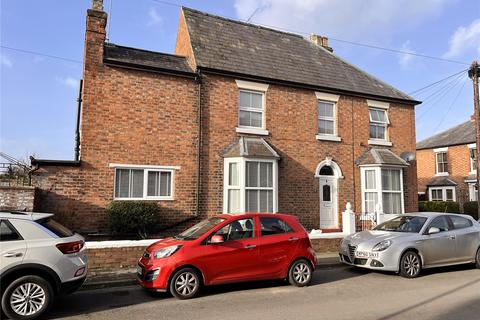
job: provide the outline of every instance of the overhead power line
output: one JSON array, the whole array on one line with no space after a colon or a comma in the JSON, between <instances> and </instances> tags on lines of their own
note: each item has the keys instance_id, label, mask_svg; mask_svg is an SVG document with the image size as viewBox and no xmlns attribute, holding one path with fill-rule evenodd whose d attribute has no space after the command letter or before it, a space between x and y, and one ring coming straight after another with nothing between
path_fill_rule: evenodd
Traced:
<instances>
[{"instance_id":1,"label":"overhead power line","mask_svg":"<svg viewBox=\"0 0 480 320\"><path fill-rule=\"evenodd\" d=\"M50 58L55 59L66 61L74 63L82 64L82 62L81 61L63 57L49 54L42 53L34 51L16 48L2 45L0 45L0 48L9 50L23 53L36 55L38 56L42 56Z\"/></svg>"},{"instance_id":2,"label":"overhead power line","mask_svg":"<svg viewBox=\"0 0 480 320\"><path fill-rule=\"evenodd\" d=\"M428 85L416 90L409 93L409 95L419 94L419 92L424 91L424 90L436 85L455 76L467 71L468 69L469 68L462 70L444 78L434 82Z\"/></svg>"},{"instance_id":3,"label":"overhead power line","mask_svg":"<svg viewBox=\"0 0 480 320\"><path fill-rule=\"evenodd\" d=\"M467 82L465 78L463 82L463 83L452 102L445 113L440 121L434 130L435 133L440 127L443 123L446 118L460 95L460 94L463 90L464 87Z\"/></svg>"}]
</instances>

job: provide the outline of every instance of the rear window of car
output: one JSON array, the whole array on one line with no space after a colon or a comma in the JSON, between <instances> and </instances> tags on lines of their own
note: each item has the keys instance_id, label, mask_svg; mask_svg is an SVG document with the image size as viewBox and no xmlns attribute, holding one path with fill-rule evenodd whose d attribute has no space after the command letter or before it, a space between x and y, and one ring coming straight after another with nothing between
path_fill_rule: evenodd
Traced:
<instances>
[{"instance_id":1,"label":"rear window of car","mask_svg":"<svg viewBox=\"0 0 480 320\"><path fill-rule=\"evenodd\" d=\"M61 238L70 237L74 235L74 232L69 229L56 221L52 219L43 219L36 222L39 224L50 232L57 236Z\"/></svg>"},{"instance_id":2,"label":"rear window of car","mask_svg":"<svg viewBox=\"0 0 480 320\"><path fill-rule=\"evenodd\" d=\"M456 216L449 216L454 226L454 229L460 229L467 228L473 226L473 223L468 219L462 217Z\"/></svg>"},{"instance_id":3,"label":"rear window of car","mask_svg":"<svg viewBox=\"0 0 480 320\"><path fill-rule=\"evenodd\" d=\"M268 218L262 217L261 219L260 217L261 227L261 235L264 236L279 234L288 233L293 231L293 229L284 221L278 218Z\"/></svg>"}]
</instances>

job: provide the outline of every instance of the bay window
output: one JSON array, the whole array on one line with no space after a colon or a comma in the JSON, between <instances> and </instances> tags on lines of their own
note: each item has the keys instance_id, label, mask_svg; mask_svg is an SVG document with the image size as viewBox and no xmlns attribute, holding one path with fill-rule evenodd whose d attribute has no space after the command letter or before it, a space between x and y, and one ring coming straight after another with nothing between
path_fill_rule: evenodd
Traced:
<instances>
[{"instance_id":1,"label":"bay window","mask_svg":"<svg viewBox=\"0 0 480 320\"><path fill-rule=\"evenodd\" d=\"M432 201L456 201L456 196L455 187L453 186L444 186L440 187L429 187L429 200Z\"/></svg>"},{"instance_id":2,"label":"bay window","mask_svg":"<svg viewBox=\"0 0 480 320\"><path fill-rule=\"evenodd\" d=\"M242 158L226 158L224 165L224 212L228 213L245 212L276 212L277 208L277 161L273 160Z\"/></svg>"},{"instance_id":3,"label":"bay window","mask_svg":"<svg viewBox=\"0 0 480 320\"><path fill-rule=\"evenodd\" d=\"M399 214L404 212L403 179L403 173L401 168L369 167L361 167L362 197L362 211L366 213L372 213L378 210L387 214Z\"/></svg>"}]
</instances>

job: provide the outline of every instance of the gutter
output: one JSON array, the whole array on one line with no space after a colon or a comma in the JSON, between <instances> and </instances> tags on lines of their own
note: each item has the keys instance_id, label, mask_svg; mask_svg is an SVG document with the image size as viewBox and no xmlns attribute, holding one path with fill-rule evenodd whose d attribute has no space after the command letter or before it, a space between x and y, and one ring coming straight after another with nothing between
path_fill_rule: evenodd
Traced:
<instances>
[{"instance_id":1,"label":"gutter","mask_svg":"<svg viewBox=\"0 0 480 320\"><path fill-rule=\"evenodd\" d=\"M152 66L143 65L132 63L115 60L108 59L107 57L103 59L104 64L110 67L117 67L135 70L149 72L164 74L196 79L197 78L197 74L193 72L175 70L163 68Z\"/></svg>"},{"instance_id":2,"label":"gutter","mask_svg":"<svg viewBox=\"0 0 480 320\"><path fill-rule=\"evenodd\" d=\"M258 76L247 75L240 73L197 66L198 70L202 70L206 73L228 76L249 81L261 81L274 84L310 90L326 92L326 93L341 94L358 97L382 101L414 105L422 104L422 101L413 100L397 98L392 98L370 94L351 91L317 86L295 82L275 79Z\"/></svg>"}]
</instances>

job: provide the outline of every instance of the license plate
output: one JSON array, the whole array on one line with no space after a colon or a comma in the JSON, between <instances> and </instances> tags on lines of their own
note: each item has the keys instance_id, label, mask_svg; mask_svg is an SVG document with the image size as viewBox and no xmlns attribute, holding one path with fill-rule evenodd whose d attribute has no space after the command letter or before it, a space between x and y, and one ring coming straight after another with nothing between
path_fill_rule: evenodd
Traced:
<instances>
[{"instance_id":1,"label":"license plate","mask_svg":"<svg viewBox=\"0 0 480 320\"><path fill-rule=\"evenodd\" d=\"M359 251L358 251L355 252L355 257L358 258L378 258L378 252Z\"/></svg>"},{"instance_id":2,"label":"license plate","mask_svg":"<svg viewBox=\"0 0 480 320\"><path fill-rule=\"evenodd\" d=\"M143 273L143 268L142 267L138 265L137 268L137 273L140 275L144 274Z\"/></svg>"}]
</instances>

